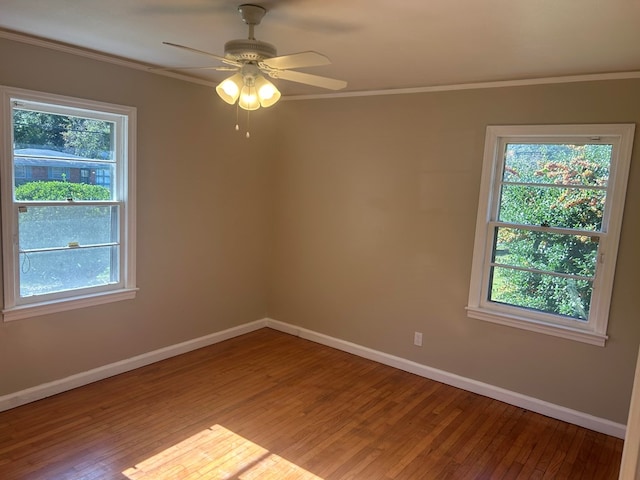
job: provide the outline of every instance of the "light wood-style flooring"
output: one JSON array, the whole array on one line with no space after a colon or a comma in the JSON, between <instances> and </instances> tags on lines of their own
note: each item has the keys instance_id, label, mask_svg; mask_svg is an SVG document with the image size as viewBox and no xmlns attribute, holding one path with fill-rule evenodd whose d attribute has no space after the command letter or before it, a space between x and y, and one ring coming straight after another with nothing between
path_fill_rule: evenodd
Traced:
<instances>
[{"instance_id":1,"label":"light wood-style flooring","mask_svg":"<svg viewBox=\"0 0 640 480\"><path fill-rule=\"evenodd\" d=\"M114 479L118 480L205 479L341 480L408 479L617 479L623 441L552 419L270 329L261 330L20 407L0 413L0 480Z\"/></svg>"}]
</instances>

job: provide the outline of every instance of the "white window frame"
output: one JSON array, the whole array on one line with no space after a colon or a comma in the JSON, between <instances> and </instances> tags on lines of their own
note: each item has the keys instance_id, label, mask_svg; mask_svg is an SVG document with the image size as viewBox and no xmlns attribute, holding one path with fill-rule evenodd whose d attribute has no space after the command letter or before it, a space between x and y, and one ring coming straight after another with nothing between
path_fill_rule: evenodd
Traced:
<instances>
[{"instance_id":1,"label":"white window frame","mask_svg":"<svg viewBox=\"0 0 640 480\"><path fill-rule=\"evenodd\" d=\"M4 296L3 321L9 321L134 298L136 294L136 190L136 108L16 88L0 86L1 103L0 108L0 130L3 140L0 152L1 174L0 184L1 188L0 198L2 214L3 290ZM107 119L117 118L122 139L115 144L116 152L117 185L114 185L115 197L121 208L120 229L120 283L96 288L84 288L46 296L45 300L34 298L21 298L19 292L18 209L14 197L12 105L14 101L62 107L61 112L66 114L65 108L78 109L93 117L102 115Z\"/></svg>"},{"instance_id":2,"label":"white window frame","mask_svg":"<svg viewBox=\"0 0 640 480\"><path fill-rule=\"evenodd\" d=\"M607 336L607 326L624 205L635 128L634 124L580 124L572 125L494 126L487 126L481 184L477 217L467 313L469 317L600 346L604 346ZM566 143L574 142L605 143L613 145L609 179L606 196L602 230L599 234L598 258L589 318L586 322L571 321L565 317L489 301L489 277L494 231L492 222L496 220L500 195L500 184L503 172L504 148L507 143L544 143L545 140Z\"/></svg>"}]
</instances>

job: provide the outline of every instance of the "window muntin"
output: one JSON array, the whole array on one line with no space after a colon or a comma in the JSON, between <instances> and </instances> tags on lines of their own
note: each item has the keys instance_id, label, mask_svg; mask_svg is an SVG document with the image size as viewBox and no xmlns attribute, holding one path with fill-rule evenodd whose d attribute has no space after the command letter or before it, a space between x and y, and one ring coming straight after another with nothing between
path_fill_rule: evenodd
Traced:
<instances>
[{"instance_id":1,"label":"window muntin","mask_svg":"<svg viewBox=\"0 0 640 480\"><path fill-rule=\"evenodd\" d=\"M600 344L605 343L607 319L633 134L633 125L578 125L574 126L488 127L487 137L468 310L469 316ZM573 335L572 330L586 333Z\"/></svg>"},{"instance_id":2,"label":"window muntin","mask_svg":"<svg viewBox=\"0 0 640 480\"><path fill-rule=\"evenodd\" d=\"M3 134L8 146L5 150L2 191L4 261L5 320L30 316L25 309L31 307L39 314L132 297L135 290L135 224L134 159L135 109L15 89L3 90Z\"/></svg>"}]
</instances>

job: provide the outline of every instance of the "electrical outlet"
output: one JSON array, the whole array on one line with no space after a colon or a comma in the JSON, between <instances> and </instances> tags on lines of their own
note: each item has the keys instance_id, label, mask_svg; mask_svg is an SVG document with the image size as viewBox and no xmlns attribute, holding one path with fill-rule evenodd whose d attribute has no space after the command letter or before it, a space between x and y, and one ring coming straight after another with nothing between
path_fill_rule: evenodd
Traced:
<instances>
[{"instance_id":1,"label":"electrical outlet","mask_svg":"<svg viewBox=\"0 0 640 480\"><path fill-rule=\"evenodd\" d=\"M422 332L414 332L414 345L416 346L420 346L421 348L423 341L423 336Z\"/></svg>"}]
</instances>

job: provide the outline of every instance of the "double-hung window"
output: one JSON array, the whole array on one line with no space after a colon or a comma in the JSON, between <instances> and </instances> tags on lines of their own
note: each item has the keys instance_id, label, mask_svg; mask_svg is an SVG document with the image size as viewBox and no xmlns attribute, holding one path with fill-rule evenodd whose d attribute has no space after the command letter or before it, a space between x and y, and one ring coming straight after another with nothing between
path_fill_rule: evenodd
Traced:
<instances>
[{"instance_id":1,"label":"double-hung window","mask_svg":"<svg viewBox=\"0 0 640 480\"><path fill-rule=\"evenodd\" d=\"M608 317L635 125L629 124L601 125L491 126L487 128L484 161L476 229L469 299L467 310L470 317L599 345L605 345Z\"/></svg>"},{"instance_id":2,"label":"double-hung window","mask_svg":"<svg viewBox=\"0 0 640 480\"><path fill-rule=\"evenodd\" d=\"M4 319L11 320L135 297L135 124L136 110L132 108L11 88L0 88L2 99L0 126L2 130L2 164L1 177Z\"/></svg>"}]
</instances>

